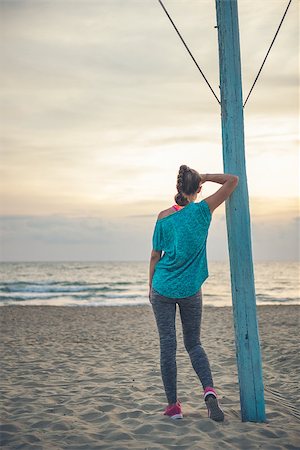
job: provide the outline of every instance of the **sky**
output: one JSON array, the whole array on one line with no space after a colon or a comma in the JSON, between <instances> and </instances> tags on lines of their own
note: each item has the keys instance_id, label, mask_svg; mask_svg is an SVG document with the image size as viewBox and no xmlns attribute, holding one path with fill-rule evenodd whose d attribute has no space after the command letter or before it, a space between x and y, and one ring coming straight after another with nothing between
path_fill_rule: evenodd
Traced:
<instances>
[{"instance_id":1,"label":"sky","mask_svg":"<svg viewBox=\"0 0 300 450\"><path fill-rule=\"evenodd\" d=\"M152 234L158 213L174 204L178 169L181 164L186 164L202 173L223 173L220 107L197 70L160 6L157 0L34 0L1 1L1 62L0 85L1 109L1 166L0 171L1 261L69 261L148 260L152 249ZM299 259L299 108L298 97L299 72L299 3L293 0L261 75L244 109L246 169L251 219L251 235L254 261ZM286 0L238 0L243 94L245 99L276 31L287 4ZM215 4L213 0L165 0L165 5L215 91L219 94L219 70ZM207 244L208 259L228 261L225 203L214 211ZM215 192L221 186L212 182L204 184L198 201Z\"/></svg>"}]
</instances>

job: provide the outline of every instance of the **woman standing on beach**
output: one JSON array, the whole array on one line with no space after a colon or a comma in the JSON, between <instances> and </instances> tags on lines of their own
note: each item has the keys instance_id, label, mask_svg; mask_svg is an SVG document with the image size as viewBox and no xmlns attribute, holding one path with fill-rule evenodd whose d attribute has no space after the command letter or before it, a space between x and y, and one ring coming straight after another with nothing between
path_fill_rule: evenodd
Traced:
<instances>
[{"instance_id":1,"label":"woman standing on beach","mask_svg":"<svg viewBox=\"0 0 300 450\"><path fill-rule=\"evenodd\" d=\"M217 394L213 386L213 380L209 361L200 340L200 330L202 311L202 293L201 286L208 277L206 246L208 231L212 217L212 212L228 198L237 186L239 180L238 176L227 174L201 174L185 165L181 165L179 171L177 179L177 188L178 192L175 197L175 205L159 213L155 226L152 239L153 249L151 254L149 274L149 299L152 306L158 330L160 342L160 363L162 379L168 404L163 414L175 419L182 418L181 402L177 398L176 334L175 324L176 310L176 303L179 307L184 339L184 345L190 357L192 365L202 385L204 391L203 395L208 412L208 417L217 421L224 421L224 414L218 403ZM203 185L207 181L223 184L221 188L212 195L199 202L195 201Z\"/></svg>"}]
</instances>

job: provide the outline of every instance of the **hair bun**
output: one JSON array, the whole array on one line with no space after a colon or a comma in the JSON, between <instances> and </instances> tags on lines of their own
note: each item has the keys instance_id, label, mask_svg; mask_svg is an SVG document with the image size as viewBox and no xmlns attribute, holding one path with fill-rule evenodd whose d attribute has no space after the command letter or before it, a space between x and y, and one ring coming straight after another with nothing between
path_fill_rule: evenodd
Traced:
<instances>
[{"instance_id":1,"label":"hair bun","mask_svg":"<svg viewBox=\"0 0 300 450\"><path fill-rule=\"evenodd\" d=\"M189 202L186 197L181 193L183 192L178 192L174 197L175 202L180 206L186 206Z\"/></svg>"}]
</instances>

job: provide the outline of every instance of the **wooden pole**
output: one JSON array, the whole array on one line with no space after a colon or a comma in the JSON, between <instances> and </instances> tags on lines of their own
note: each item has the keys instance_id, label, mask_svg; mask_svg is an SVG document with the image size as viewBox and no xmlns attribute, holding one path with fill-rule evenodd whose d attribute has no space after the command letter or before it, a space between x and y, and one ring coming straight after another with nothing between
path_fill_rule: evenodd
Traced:
<instances>
[{"instance_id":1,"label":"wooden pole","mask_svg":"<svg viewBox=\"0 0 300 450\"><path fill-rule=\"evenodd\" d=\"M239 35L237 0L216 0L217 26L218 31L221 110L223 161L224 173L231 173L239 176L239 183L237 187L225 203L231 280L237 365L238 369L239 389L242 421L266 422L265 414L264 391L258 329L257 323L254 279L252 255L249 204L244 145L244 126Z\"/></svg>"}]
</instances>

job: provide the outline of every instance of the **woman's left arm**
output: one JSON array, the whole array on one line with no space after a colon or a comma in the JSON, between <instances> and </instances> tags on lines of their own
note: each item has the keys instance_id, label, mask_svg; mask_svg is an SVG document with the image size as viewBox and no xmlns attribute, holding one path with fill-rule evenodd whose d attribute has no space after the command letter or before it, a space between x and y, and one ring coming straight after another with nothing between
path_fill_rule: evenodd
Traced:
<instances>
[{"instance_id":1,"label":"woman's left arm","mask_svg":"<svg viewBox=\"0 0 300 450\"><path fill-rule=\"evenodd\" d=\"M154 274L155 266L160 259L161 257L162 251L160 250L161 251L152 250L150 259L149 272L149 297L150 299L150 294L152 282L153 274Z\"/></svg>"}]
</instances>

